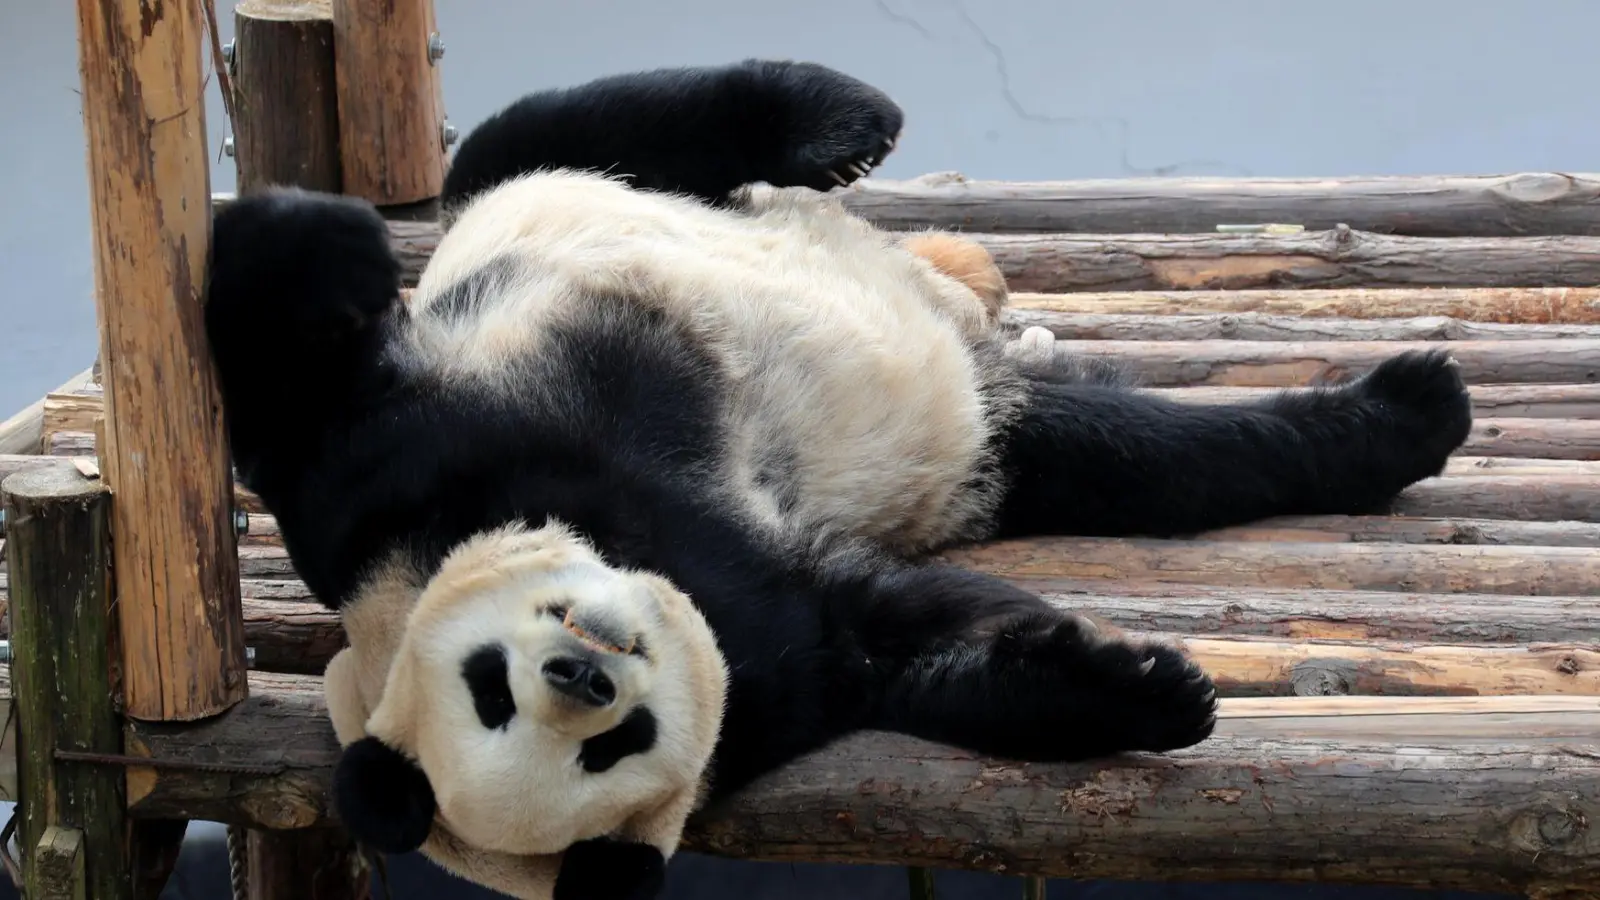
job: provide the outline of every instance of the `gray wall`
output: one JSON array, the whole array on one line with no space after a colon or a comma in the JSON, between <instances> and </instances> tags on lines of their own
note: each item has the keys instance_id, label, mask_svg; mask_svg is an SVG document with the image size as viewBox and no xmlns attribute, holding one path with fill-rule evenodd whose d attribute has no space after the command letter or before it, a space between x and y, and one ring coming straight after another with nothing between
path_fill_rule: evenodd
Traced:
<instances>
[{"instance_id":1,"label":"gray wall","mask_svg":"<svg viewBox=\"0 0 1600 900\"><path fill-rule=\"evenodd\" d=\"M754 54L808 58L841 67L890 91L909 111L906 139L882 171L887 178L951 169L984 178L1033 179L1159 174L1340 175L1600 169L1600 125L1591 98L1600 70L1592 36L1600 31L1600 5L1590 0L1349 0L1335 5L1274 0L1122 0L1120 4L1028 0L812 0L786 3L727 0L536 2L434 0L448 49L442 72L450 119L464 130L521 90L654 65L719 62ZM74 2L0 0L0 173L6 201L0 223L0 419L92 361L95 339L83 139L78 113ZM215 88L208 106L213 149L226 131ZM232 190L231 161L223 158L212 168L215 189ZM226 37L231 37L231 2L218 0Z\"/></svg>"}]
</instances>

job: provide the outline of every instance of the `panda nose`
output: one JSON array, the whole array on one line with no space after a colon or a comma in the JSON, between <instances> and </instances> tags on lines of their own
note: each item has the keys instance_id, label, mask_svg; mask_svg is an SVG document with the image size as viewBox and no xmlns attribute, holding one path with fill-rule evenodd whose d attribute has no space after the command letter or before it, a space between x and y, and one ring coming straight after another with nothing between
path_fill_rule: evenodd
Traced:
<instances>
[{"instance_id":1,"label":"panda nose","mask_svg":"<svg viewBox=\"0 0 1600 900\"><path fill-rule=\"evenodd\" d=\"M590 706L598 708L607 706L616 700L616 685L593 661L577 657L566 656L549 659L542 667L542 674L549 685L559 693Z\"/></svg>"}]
</instances>

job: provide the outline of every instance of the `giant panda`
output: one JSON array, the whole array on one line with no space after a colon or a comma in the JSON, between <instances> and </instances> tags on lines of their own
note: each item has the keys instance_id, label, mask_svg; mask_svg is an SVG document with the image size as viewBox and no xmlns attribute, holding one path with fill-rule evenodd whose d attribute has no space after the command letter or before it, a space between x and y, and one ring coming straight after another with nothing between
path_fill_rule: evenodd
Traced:
<instances>
[{"instance_id":1,"label":"giant panda","mask_svg":"<svg viewBox=\"0 0 1600 900\"><path fill-rule=\"evenodd\" d=\"M1234 405L1187 405L1139 391L1105 362L1015 350L998 323L1005 281L981 246L954 234L888 234L851 214L827 190L866 175L896 145L904 114L882 91L819 64L756 60L616 76L523 97L473 130L453 158L441 203L449 227L407 301L384 220L363 201L283 188L243 195L215 216L205 317L237 474L277 519L291 561L317 597L341 613L349 644L328 666L325 692L342 753L332 788L337 815L357 839L386 852L419 849L448 869L517 897L652 897L690 815L774 769L855 730L885 729L1013 760L1066 761L1191 747L1213 732L1217 703L1210 678L1175 648L1134 641L1003 581L935 561L936 552L961 542L1028 535L1180 535L1281 514L1374 512L1412 482L1437 474L1470 430L1469 395L1447 354L1402 352L1349 383Z\"/></svg>"}]
</instances>

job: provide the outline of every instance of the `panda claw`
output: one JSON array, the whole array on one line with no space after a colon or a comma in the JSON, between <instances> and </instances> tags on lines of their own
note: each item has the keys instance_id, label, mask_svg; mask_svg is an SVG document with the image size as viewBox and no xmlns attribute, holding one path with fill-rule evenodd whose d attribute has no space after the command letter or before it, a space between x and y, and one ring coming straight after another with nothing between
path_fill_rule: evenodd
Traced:
<instances>
[{"instance_id":1,"label":"panda claw","mask_svg":"<svg viewBox=\"0 0 1600 900\"><path fill-rule=\"evenodd\" d=\"M850 182L837 172L835 171L829 170L828 174L841 186L848 186Z\"/></svg>"}]
</instances>

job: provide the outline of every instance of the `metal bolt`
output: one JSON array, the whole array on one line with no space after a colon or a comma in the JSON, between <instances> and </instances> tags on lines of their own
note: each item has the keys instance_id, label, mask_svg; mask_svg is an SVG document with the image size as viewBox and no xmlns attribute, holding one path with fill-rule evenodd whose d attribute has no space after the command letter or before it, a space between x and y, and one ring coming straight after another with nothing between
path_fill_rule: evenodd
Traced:
<instances>
[{"instance_id":1,"label":"metal bolt","mask_svg":"<svg viewBox=\"0 0 1600 900\"><path fill-rule=\"evenodd\" d=\"M247 535L249 531L249 515L246 510L234 510L234 523L237 535Z\"/></svg>"},{"instance_id":2,"label":"metal bolt","mask_svg":"<svg viewBox=\"0 0 1600 900\"><path fill-rule=\"evenodd\" d=\"M256 651L254 647L246 647L245 652L247 668L254 668L256 657Z\"/></svg>"},{"instance_id":3,"label":"metal bolt","mask_svg":"<svg viewBox=\"0 0 1600 900\"><path fill-rule=\"evenodd\" d=\"M4 508L0 508L0 538L5 537L6 525L6 512Z\"/></svg>"},{"instance_id":4,"label":"metal bolt","mask_svg":"<svg viewBox=\"0 0 1600 900\"><path fill-rule=\"evenodd\" d=\"M446 121L442 127L442 138L443 142L446 147L453 145L459 139L459 133L457 128Z\"/></svg>"},{"instance_id":5,"label":"metal bolt","mask_svg":"<svg viewBox=\"0 0 1600 900\"><path fill-rule=\"evenodd\" d=\"M445 53L445 46L440 32L434 32L429 35L428 42L428 57L431 64L436 64L438 60L442 59Z\"/></svg>"},{"instance_id":6,"label":"metal bolt","mask_svg":"<svg viewBox=\"0 0 1600 900\"><path fill-rule=\"evenodd\" d=\"M231 135L224 138L223 147L223 151L226 156L233 157L235 153L234 139Z\"/></svg>"},{"instance_id":7,"label":"metal bolt","mask_svg":"<svg viewBox=\"0 0 1600 900\"><path fill-rule=\"evenodd\" d=\"M230 75L236 74L236 58L235 41L231 40L222 46L222 54Z\"/></svg>"},{"instance_id":8,"label":"metal bolt","mask_svg":"<svg viewBox=\"0 0 1600 900\"><path fill-rule=\"evenodd\" d=\"M9 663L12 659L12 652L9 640L0 640L0 662Z\"/></svg>"}]
</instances>

